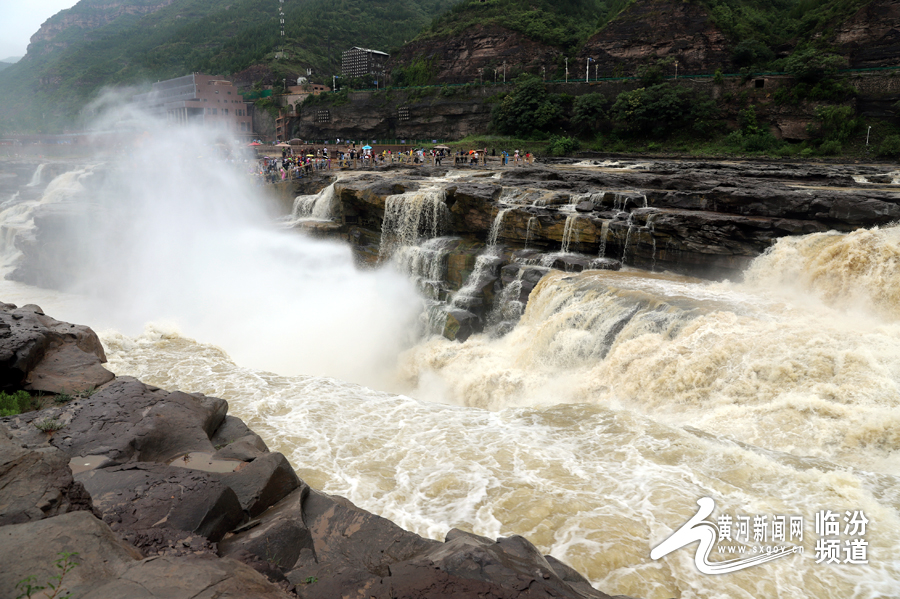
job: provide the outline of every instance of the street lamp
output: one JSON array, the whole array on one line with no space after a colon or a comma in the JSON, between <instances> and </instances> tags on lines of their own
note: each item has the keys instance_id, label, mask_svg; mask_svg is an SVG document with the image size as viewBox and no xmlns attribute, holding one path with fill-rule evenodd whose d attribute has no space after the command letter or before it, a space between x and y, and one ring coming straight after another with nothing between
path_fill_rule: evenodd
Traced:
<instances>
[{"instance_id":1,"label":"street lamp","mask_svg":"<svg viewBox=\"0 0 900 599\"><path fill-rule=\"evenodd\" d=\"M867 148L869 144L869 137L872 126L868 126L867 133L866 144Z\"/></svg>"},{"instance_id":2,"label":"street lamp","mask_svg":"<svg viewBox=\"0 0 900 599\"><path fill-rule=\"evenodd\" d=\"M543 67L542 65L542 78L545 82L546 80L546 67Z\"/></svg>"},{"instance_id":3,"label":"street lamp","mask_svg":"<svg viewBox=\"0 0 900 599\"><path fill-rule=\"evenodd\" d=\"M568 68L567 64L568 60L566 56L565 58L565 81L567 84L568 80Z\"/></svg>"},{"instance_id":4,"label":"street lamp","mask_svg":"<svg viewBox=\"0 0 900 599\"><path fill-rule=\"evenodd\" d=\"M503 64L503 81L505 84L506 80L506 61L504 61Z\"/></svg>"},{"instance_id":5,"label":"street lamp","mask_svg":"<svg viewBox=\"0 0 900 599\"><path fill-rule=\"evenodd\" d=\"M586 82L589 82L589 66L592 59L588 57L586 60Z\"/></svg>"}]
</instances>

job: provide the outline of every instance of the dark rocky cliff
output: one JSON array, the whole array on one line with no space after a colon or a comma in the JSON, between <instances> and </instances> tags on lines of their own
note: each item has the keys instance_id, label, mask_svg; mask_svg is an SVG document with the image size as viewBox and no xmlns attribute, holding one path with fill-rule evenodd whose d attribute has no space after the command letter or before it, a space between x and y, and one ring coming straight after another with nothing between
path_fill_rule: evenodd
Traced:
<instances>
[{"instance_id":1,"label":"dark rocky cliff","mask_svg":"<svg viewBox=\"0 0 900 599\"><path fill-rule=\"evenodd\" d=\"M851 18L835 29L834 41L849 56L851 68L892 67L897 66L900 53L900 0L875 0L862 8Z\"/></svg>"},{"instance_id":2,"label":"dark rocky cliff","mask_svg":"<svg viewBox=\"0 0 900 599\"><path fill-rule=\"evenodd\" d=\"M447 168L420 167L412 170L395 165L374 173L345 177L333 184L337 202L332 223L304 222L301 226L315 235L340 237L352 245L360 261L374 266L392 255L435 304L429 320L434 331L456 340L489 327L502 334L522 313L506 309L512 300L523 310L531 289L551 269L573 272L595 269L617 270L624 265L651 271L666 271L706 278L739 280L750 262L782 237L886 225L900 219L900 194L888 167L649 161L640 163L508 167L467 173L463 169L446 178ZM421 225L416 243L397 241L396 216ZM433 214L443 214L435 224Z\"/></svg>"}]
</instances>

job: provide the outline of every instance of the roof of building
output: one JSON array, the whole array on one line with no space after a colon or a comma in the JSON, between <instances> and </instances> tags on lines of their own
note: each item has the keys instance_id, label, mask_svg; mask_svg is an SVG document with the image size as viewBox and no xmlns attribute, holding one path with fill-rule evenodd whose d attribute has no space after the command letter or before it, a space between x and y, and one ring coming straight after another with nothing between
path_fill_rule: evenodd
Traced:
<instances>
[{"instance_id":1,"label":"roof of building","mask_svg":"<svg viewBox=\"0 0 900 599\"><path fill-rule=\"evenodd\" d=\"M387 53L380 51L365 48L359 47L354 47L349 50L346 51L348 52L352 50L359 50L370 53L379 54L386 56L390 56Z\"/></svg>"}]
</instances>

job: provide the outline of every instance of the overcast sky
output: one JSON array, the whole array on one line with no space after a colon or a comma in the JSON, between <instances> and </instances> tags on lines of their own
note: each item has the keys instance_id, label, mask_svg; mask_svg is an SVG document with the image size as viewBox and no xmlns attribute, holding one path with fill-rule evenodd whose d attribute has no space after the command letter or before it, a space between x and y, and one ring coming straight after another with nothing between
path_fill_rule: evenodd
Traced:
<instances>
[{"instance_id":1,"label":"overcast sky","mask_svg":"<svg viewBox=\"0 0 900 599\"><path fill-rule=\"evenodd\" d=\"M30 37L40 29L41 24L53 15L64 9L74 6L78 0L0 0L0 60L15 56L24 56Z\"/></svg>"}]
</instances>

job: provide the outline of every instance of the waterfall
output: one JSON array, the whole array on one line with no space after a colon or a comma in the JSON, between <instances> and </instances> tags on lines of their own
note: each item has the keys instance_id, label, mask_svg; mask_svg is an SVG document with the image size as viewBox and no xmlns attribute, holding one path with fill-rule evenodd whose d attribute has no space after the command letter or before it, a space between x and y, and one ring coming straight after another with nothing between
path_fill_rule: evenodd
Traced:
<instances>
[{"instance_id":1,"label":"waterfall","mask_svg":"<svg viewBox=\"0 0 900 599\"><path fill-rule=\"evenodd\" d=\"M601 239L599 251L599 258L605 258L607 241L609 232L609 220L603 220L601 228Z\"/></svg>"},{"instance_id":2,"label":"waterfall","mask_svg":"<svg viewBox=\"0 0 900 599\"><path fill-rule=\"evenodd\" d=\"M328 220L333 217L334 209L337 202L337 196L335 190L335 183L333 183L314 195L302 195L295 198L292 211L292 221L295 223L299 221L308 219L323 220Z\"/></svg>"},{"instance_id":3,"label":"waterfall","mask_svg":"<svg viewBox=\"0 0 900 599\"><path fill-rule=\"evenodd\" d=\"M525 305L520 299L523 282L523 277L526 272L527 268L523 265L518 271L515 279L505 286L497 299L496 304L487 319L487 329L497 336L508 332L508 328L514 325L521 317L525 309Z\"/></svg>"},{"instance_id":4,"label":"waterfall","mask_svg":"<svg viewBox=\"0 0 900 599\"><path fill-rule=\"evenodd\" d=\"M499 261L498 257L489 249L477 257L472 271L460 289L454 294L450 304L451 307L464 309L469 309L477 298L477 293L480 288L483 278L486 272Z\"/></svg>"},{"instance_id":5,"label":"waterfall","mask_svg":"<svg viewBox=\"0 0 900 599\"><path fill-rule=\"evenodd\" d=\"M386 199L379 254L380 259L383 260L390 256L400 247L415 245L424 239L438 237L443 233L449 220L449 211L446 205L446 195L443 189L432 188L390 196Z\"/></svg>"},{"instance_id":6,"label":"waterfall","mask_svg":"<svg viewBox=\"0 0 900 599\"><path fill-rule=\"evenodd\" d=\"M578 243L580 236L577 230L576 223L578 218L577 214L571 214L566 217L561 245L561 253L565 254L570 252L570 247L573 237L576 243Z\"/></svg>"},{"instance_id":7,"label":"waterfall","mask_svg":"<svg viewBox=\"0 0 900 599\"><path fill-rule=\"evenodd\" d=\"M25 187L35 187L41 184L42 174L46 164L42 163L37 168L32 177L30 181Z\"/></svg>"},{"instance_id":8,"label":"waterfall","mask_svg":"<svg viewBox=\"0 0 900 599\"><path fill-rule=\"evenodd\" d=\"M524 249L528 249L528 245L530 240L531 240L533 228L533 223L537 221L537 217L533 216L528 218L526 229L526 234L525 238Z\"/></svg>"},{"instance_id":9,"label":"waterfall","mask_svg":"<svg viewBox=\"0 0 900 599\"><path fill-rule=\"evenodd\" d=\"M512 208L506 207L498 210L498 212L492 223L488 239L488 248L491 249L496 247L499 233L501 229L503 217Z\"/></svg>"},{"instance_id":10,"label":"waterfall","mask_svg":"<svg viewBox=\"0 0 900 599\"><path fill-rule=\"evenodd\" d=\"M400 271L412 279L417 289L427 297L435 300L440 299L443 291L448 258L452 242L457 238L441 237L427 240L420 245L403 246L397 249L393 255L393 261Z\"/></svg>"},{"instance_id":11,"label":"waterfall","mask_svg":"<svg viewBox=\"0 0 900 599\"><path fill-rule=\"evenodd\" d=\"M0 209L4 209L16 203L20 195L20 191L16 191L16 192L0 205Z\"/></svg>"},{"instance_id":12,"label":"waterfall","mask_svg":"<svg viewBox=\"0 0 900 599\"><path fill-rule=\"evenodd\" d=\"M8 202L3 205L7 207L0 212L0 261L4 265L12 265L22 253L15 247L17 237L34 228L34 210L39 206L59 203L70 201L79 196L86 190L81 181L86 177L92 176L92 168L67 172L53 179L38 199L12 203L18 195L18 191ZM37 171L31 180L38 176Z\"/></svg>"},{"instance_id":13,"label":"waterfall","mask_svg":"<svg viewBox=\"0 0 900 599\"><path fill-rule=\"evenodd\" d=\"M628 213L627 221L628 228L626 234L625 242L623 248L621 260L622 265L626 264L627 253L630 243L631 236L634 228L635 228L634 219L633 213Z\"/></svg>"}]
</instances>

